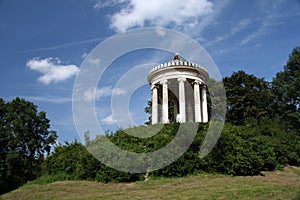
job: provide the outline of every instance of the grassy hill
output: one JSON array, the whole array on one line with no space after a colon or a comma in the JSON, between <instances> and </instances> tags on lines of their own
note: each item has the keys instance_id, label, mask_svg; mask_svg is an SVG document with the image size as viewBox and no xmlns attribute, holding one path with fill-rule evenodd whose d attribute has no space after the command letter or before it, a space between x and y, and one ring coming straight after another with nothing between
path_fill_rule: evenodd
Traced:
<instances>
[{"instance_id":1,"label":"grassy hill","mask_svg":"<svg viewBox=\"0 0 300 200\"><path fill-rule=\"evenodd\" d=\"M113 183L105 184L96 182L84 181L63 181L44 184L29 183L9 193L0 196L0 199L6 200L13 199L240 199L294 199L292 200L300 199L300 167L296 167L288 166L283 171L265 172L265 176L236 176L236 177L221 175L203 174L181 178L163 178L155 180L150 180L145 182L123 183Z\"/></svg>"}]
</instances>

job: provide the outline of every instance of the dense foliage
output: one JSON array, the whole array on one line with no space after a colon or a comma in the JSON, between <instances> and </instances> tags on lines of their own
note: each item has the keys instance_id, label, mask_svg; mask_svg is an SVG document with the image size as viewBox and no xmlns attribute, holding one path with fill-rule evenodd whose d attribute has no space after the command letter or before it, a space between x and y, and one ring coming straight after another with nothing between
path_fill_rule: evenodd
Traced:
<instances>
[{"instance_id":1,"label":"dense foliage","mask_svg":"<svg viewBox=\"0 0 300 200\"><path fill-rule=\"evenodd\" d=\"M300 130L300 47L295 47L289 57L289 59L285 66L283 72L278 72L272 82L272 91L274 95L274 107L273 107L276 111L276 116L287 122L290 129Z\"/></svg>"},{"instance_id":2,"label":"dense foliage","mask_svg":"<svg viewBox=\"0 0 300 200\"><path fill-rule=\"evenodd\" d=\"M286 164L296 165L300 165L300 136L295 132L287 132L277 121L249 119L244 126L238 126L227 123L224 128L218 142L209 155L202 159L199 158L199 151L208 127L208 124L199 124L198 133L192 144L188 149L178 160L162 169L150 173L150 176L163 176L167 177L184 176L195 173L204 172L208 172L221 173L235 175L256 175L265 170L272 170L279 168ZM105 166L95 159L86 149L83 145L76 142L71 144L58 147L53 154L46 159L44 171L49 174L59 174L63 173L74 176L73 179L88 179L106 182L115 182L134 181L143 179L143 174L132 174L118 171ZM140 152L150 152L159 149L172 140L178 129L179 124L168 124L154 137L142 139L128 135L125 130L119 130L114 135L106 135L110 140L120 147L129 151ZM97 141L103 139L100 137L88 143L88 149L92 146L97 147ZM145 127L135 127L134 131L144 131L145 133ZM146 128L152 128L151 125Z\"/></svg>"},{"instance_id":3,"label":"dense foliage","mask_svg":"<svg viewBox=\"0 0 300 200\"><path fill-rule=\"evenodd\" d=\"M27 181L35 179L40 173L40 169L45 153L49 153L52 144L54 144L57 136L55 132L49 130L50 126L50 121L46 117L46 112L37 112L37 107L32 103L20 98L16 98L10 102L6 102L2 99L0 99L0 193L6 192L19 186L27 182Z\"/></svg>"},{"instance_id":4,"label":"dense foliage","mask_svg":"<svg viewBox=\"0 0 300 200\"><path fill-rule=\"evenodd\" d=\"M270 116L271 110L270 104L272 100L272 96L270 90L269 83L262 79L258 78L253 75L248 75L243 71L239 71L234 73L229 77L225 77L223 80L225 88L227 100L227 110L226 121L238 125L243 125L246 118L252 118L261 119L265 117Z\"/></svg>"},{"instance_id":5,"label":"dense foliage","mask_svg":"<svg viewBox=\"0 0 300 200\"><path fill-rule=\"evenodd\" d=\"M68 179L79 180L79 179L92 180L96 180L102 182L127 182L140 180L139 174L132 174L118 171L110 168L106 166L101 163L94 157L90 154L86 147L76 141L70 144L68 143L58 146L52 154L47 158L43 164L43 173L49 175L60 175L63 177L68 177Z\"/></svg>"}]
</instances>

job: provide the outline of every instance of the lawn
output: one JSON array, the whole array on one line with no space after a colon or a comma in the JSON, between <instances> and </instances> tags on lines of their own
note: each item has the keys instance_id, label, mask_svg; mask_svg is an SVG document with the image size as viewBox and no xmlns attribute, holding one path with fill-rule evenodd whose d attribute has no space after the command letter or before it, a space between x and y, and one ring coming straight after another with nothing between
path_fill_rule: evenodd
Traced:
<instances>
[{"instance_id":1,"label":"lawn","mask_svg":"<svg viewBox=\"0 0 300 200\"><path fill-rule=\"evenodd\" d=\"M88 181L64 181L45 184L35 184L29 183L9 193L2 195L0 199L57 199L144 199L231 199L270 199L294 199L292 200L300 199L300 167L295 167L289 166L282 171L264 172L264 176L240 176L236 177L220 175L206 174L202 174L181 178L171 178L151 179L145 182L123 183L112 183L106 184Z\"/></svg>"}]
</instances>

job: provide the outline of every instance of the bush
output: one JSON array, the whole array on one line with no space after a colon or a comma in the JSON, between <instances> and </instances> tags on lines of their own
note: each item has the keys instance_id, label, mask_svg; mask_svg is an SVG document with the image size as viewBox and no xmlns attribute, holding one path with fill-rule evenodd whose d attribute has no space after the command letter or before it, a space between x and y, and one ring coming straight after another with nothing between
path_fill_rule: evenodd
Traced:
<instances>
[{"instance_id":1,"label":"bush","mask_svg":"<svg viewBox=\"0 0 300 200\"><path fill-rule=\"evenodd\" d=\"M219 139L216 145L208 155L202 159L199 158L199 151L205 136L209 124L199 124L198 128L198 132L191 145L181 157L171 164L162 169L151 172L149 176L156 176L173 177L184 176L201 172L207 172L220 173L234 175L257 175L262 171L280 169L284 164L299 164L300 147L299 143L300 139L296 133L287 131L275 120L264 120L258 121L254 119L249 119L244 126L239 126L226 123ZM83 179L94 180L102 182L129 182L143 180L143 174L134 174L126 172L120 172L104 165L94 158L83 145L75 141L75 143L58 146L52 154L47 157L43 165L44 174L55 175L53 180L65 177L68 179ZM179 128L179 124L167 124L155 136L147 138L139 138L128 135L128 131L144 134L148 131L152 131L156 126L140 127L136 127L129 130L119 130L114 134L106 135L114 144L129 151L140 152L147 152L154 151L168 144L175 136ZM98 143L104 137L97 137L96 139L89 142L87 148L95 150L99 147ZM186 123L186 137L189 133L189 127L194 125Z\"/></svg>"}]
</instances>

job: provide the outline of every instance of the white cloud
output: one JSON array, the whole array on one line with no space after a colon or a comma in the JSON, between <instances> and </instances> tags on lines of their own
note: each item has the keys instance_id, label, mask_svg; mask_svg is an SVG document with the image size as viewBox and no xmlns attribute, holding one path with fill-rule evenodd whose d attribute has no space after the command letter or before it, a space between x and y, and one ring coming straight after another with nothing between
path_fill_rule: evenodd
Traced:
<instances>
[{"instance_id":1,"label":"white cloud","mask_svg":"<svg viewBox=\"0 0 300 200\"><path fill-rule=\"evenodd\" d=\"M79 68L75 65L65 65L61 64L61 62L58 58L54 58L56 59L50 57L50 58L41 59L39 58L34 58L28 61L26 65L28 67L32 70L36 71L42 74L42 76L38 78L38 82L39 81L45 84L48 84L52 82L56 82L55 83L63 81L75 75L79 72Z\"/></svg>"},{"instance_id":2,"label":"white cloud","mask_svg":"<svg viewBox=\"0 0 300 200\"><path fill-rule=\"evenodd\" d=\"M115 120L114 120L112 115L110 115L100 120L100 122L104 123L102 124L110 125L115 124Z\"/></svg>"},{"instance_id":3,"label":"white cloud","mask_svg":"<svg viewBox=\"0 0 300 200\"><path fill-rule=\"evenodd\" d=\"M116 125L121 128L126 128L131 127L137 125L131 120L132 116L132 113L128 112L130 113L119 113L115 116L112 114L109 115L101 119L100 120L101 123L107 125ZM144 121L143 120L141 124L143 124Z\"/></svg>"},{"instance_id":4,"label":"white cloud","mask_svg":"<svg viewBox=\"0 0 300 200\"><path fill-rule=\"evenodd\" d=\"M126 6L117 13L113 14L111 17L111 27L118 32L123 32L133 27L143 27L147 25L162 27L163 26L181 27L186 28L191 28L195 26L201 22L201 18L213 12L213 3L206 0L185 0L187 1L175 0L149 1L145 2L144 0L113 0L114 4L127 2ZM105 6L104 2L101 6Z\"/></svg>"},{"instance_id":5,"label":"white cloud","mask_svg":"<svg viewBox=\"0 0 300 200\"><path fill-rule=\"evenodd\" d=\"M120 88L112 88L112 86L105 86L107 87L97 88L95 92L95 88L91 88L85 91L83 95L84 100L87 101L97 100L102 97L105 97L113 95L121 95L126 93L126 90L124 90Z\"/></svg>"}]
</instances>

